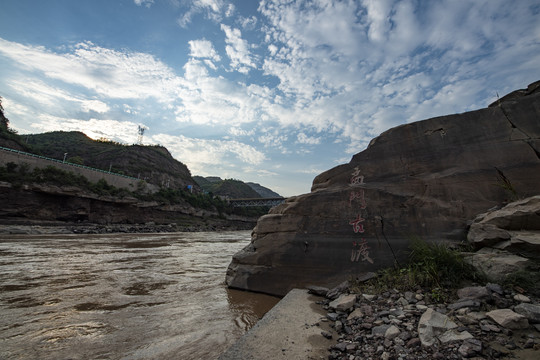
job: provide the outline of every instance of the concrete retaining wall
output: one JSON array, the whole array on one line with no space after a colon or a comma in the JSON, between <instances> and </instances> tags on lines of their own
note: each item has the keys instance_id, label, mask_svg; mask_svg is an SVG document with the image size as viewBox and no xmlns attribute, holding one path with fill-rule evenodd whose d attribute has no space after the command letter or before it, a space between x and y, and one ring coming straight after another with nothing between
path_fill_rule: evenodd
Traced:
<instances>
[{"instance_id":1,"label":"concrete retaining wall","mask_svg":"<svg viewBox=\"0 0 540 360\"><path fill-rule=\"evenodd\" d=\"M62 170L85 176L90 182L96 182L103 179L109 184L118 188L125 188L132 191L137 189L137 185L141 180L135 178L113 173L76 164L66 163L60 160L53 159L40 156L11 149L0 147L0 166L4 166L10 162L18 164L28 164L30 169L37 168L44 168L48 166L53 166ZM147 183L147 189L154 188Z\"/></svg>"}]
</instances>

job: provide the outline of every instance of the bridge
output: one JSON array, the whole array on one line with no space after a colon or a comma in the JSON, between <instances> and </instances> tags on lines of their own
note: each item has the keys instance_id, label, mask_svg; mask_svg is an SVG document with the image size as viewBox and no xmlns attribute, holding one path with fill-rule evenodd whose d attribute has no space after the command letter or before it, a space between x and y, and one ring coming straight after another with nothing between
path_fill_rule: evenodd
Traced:
<instances>
[{"instance_id":1,"label":"bridge","mask_svg":"<svg viewBox=\"0 0 540 360\"><path fill-rule=\"evenodd\" d=\"M281 204L285 202L286 198L280 197L273 198L249 198L229 199L228 202L234 207L248 207L263 206L272 207Z\"/></svg>"}]
</instances>

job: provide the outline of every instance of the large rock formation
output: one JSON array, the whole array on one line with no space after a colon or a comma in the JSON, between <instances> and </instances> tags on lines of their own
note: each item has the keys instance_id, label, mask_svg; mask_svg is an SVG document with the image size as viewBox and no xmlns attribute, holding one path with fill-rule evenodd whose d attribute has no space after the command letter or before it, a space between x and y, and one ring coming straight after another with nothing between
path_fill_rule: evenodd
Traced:
<instances>
[{"instance_id":1,"label":"large rock formation","mask_svg":"<svg viewBox=\"0 0 540 360\"><path fill-rule=\"evenodd\" d=\"M470 227L467 238L479 251L469 254L466 259L474 266L485 274L489 280L496 282L504 282L506 278L519 271L529 271L536 272L535 263L540 264L540 194L510 203L500 209L495 209L477 216Z\"/></svg>"},{"instance_id":2,"label":"large rock formation","mask_svg":"<svg viewBox=\"0 0 540 360\"><path fill-rule=\"evenodd\" d=\"M400 126L389 130L372 140L367 149L355 155L348 164L340 165L317 176L314 180L311 193L289 199L260 219L253 232L251 244L234 256L227 273L226 283L231 287L279 295L285 294L289 289L310 284L333 285L350 277L404 260L410 237L420 237L429 240L461 241L465 239L469 222L478 214L509 201L516 196L524 197L538 194L540 189L540 92L536 82L516 97L481 110L434 118Z\"/></svg>"}]
</instances>

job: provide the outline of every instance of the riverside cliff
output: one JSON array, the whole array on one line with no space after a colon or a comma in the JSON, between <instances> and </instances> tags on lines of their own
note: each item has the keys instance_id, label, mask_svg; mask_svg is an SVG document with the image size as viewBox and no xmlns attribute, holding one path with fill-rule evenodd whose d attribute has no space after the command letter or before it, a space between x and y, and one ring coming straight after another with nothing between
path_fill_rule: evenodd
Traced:
<instances>
[{"instance_id":1,"label":"riverside cliff","mask_svg":"<svg viewBox=\"0 0 540 360\"><path fill-rule=\"evenodd\" d=\"M234 256L227 272L226 282L230 287L284 296L290 289L312 284L332 286L348 278L389 266L405 260L407 249L412 236L434 241L461 241L466 239L468 226L477 214L499 207L515 199L540 194L540 82L536 82L503 98L485 109L459 114L438 117L396 127L385 132L371 141L367 149L355 155L349 163L338 166L319 175L314 179L311 193L291 198L259 220L253 232L251 244Z\"/></svg>"}]
</instances>

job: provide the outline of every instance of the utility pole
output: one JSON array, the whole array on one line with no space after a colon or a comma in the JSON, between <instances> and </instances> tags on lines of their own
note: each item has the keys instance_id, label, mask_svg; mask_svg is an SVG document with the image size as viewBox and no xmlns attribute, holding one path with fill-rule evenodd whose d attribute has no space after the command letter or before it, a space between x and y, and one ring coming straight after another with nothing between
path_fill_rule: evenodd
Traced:
<instances>
[{"instance_id":1,"label":"utility pole","mask_svg":"<svg viewBox=\"0 0 540 360\"><path fill-rule=\"evenodd\" d=\"M138 145L142 145L143 143L143 136L146 129L146 127L139 125L138 128L138 142L137 140Z\"/></svg>"}]
</instances>

